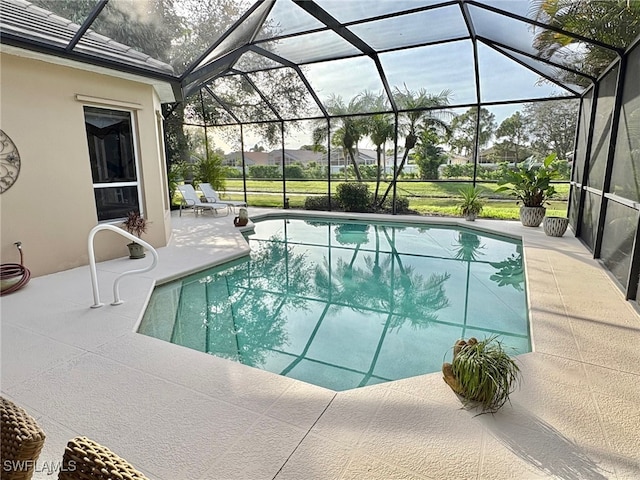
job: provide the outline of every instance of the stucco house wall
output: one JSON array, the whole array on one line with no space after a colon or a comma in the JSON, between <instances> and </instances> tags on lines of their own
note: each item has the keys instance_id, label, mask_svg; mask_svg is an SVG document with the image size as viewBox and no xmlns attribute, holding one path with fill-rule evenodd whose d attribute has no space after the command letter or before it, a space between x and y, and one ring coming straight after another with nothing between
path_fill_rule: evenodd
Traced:
<instances>
[{"instance_id":1,"label":"stucco house wall","mask_svg":"<svg viewBox=\"0 0 640 480\"><path fill-rule=\"evenodd\" d=\"M85 126L84 106L132 111L138 156L138 176L140 183L142 208L145 216L152 224L143 239L157 247L165 246L171 233L169 203L167 198L162 125L160 114L161 101L153 85L146 83L1 52L0 57L0 127L15 143L21 157L21 171L15 184L0 196L1 227L0 232L0 256L2 263L19 261L14 242L21 240L25 257L25 265L35 277L88 264L87 238L91 229L98 224ZM112 232L100 232L96 238L96 253L99 260L126 256L128 240Z\"/></svg>"}]
</instances>

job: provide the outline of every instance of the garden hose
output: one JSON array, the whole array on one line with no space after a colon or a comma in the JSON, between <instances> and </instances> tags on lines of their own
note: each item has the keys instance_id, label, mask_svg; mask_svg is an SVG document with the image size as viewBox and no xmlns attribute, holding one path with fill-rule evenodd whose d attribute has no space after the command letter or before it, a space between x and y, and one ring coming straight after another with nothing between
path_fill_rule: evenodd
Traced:
<instances>
[{"instance_id":1,"label":"garden hose","mask_svg":"<svg viewBox=\"0 0 640 480\"><path fill-rule=\"evenodd\" d=\"M12 293L18 290L28 283L30 279L31 273L23 264L23 254L21 244L21 242L15 242L15 244L18 249L20 256L20 264L10 263L0 265L0 296L6 294Z\"/></svg>"}]
</instances>

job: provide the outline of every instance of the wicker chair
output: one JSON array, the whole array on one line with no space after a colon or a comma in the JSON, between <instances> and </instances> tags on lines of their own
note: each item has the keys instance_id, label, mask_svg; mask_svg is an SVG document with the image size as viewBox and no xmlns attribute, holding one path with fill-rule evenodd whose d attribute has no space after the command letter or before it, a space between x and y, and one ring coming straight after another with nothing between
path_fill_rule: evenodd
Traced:
<instances>
[{"instance_id":1,"label":"wicker chair","mask_svg":"<svg viewBox=\"0 0 640 480\"><path fill-rule=\"evenodd\" d=\"M35 469L37 460L44 445L45 435L34 419L23 409L4 397L0 397L0 426L1 458L2 462L0 466L1 471L0 476L3 480L26 480L31 479Z\"/></svg>"},{"instance_id":2,"label":"wicker chair","mask_svg":"<svg viewBox=\"0 0 640 480\"><path fill-rule=\"evenodd\" d=\"M124 460L107 448L85 437L77 437L70 440L66 447L61 468L59 473L58 480L148 480L148 478Z\"/></svg>"}]
</instances>

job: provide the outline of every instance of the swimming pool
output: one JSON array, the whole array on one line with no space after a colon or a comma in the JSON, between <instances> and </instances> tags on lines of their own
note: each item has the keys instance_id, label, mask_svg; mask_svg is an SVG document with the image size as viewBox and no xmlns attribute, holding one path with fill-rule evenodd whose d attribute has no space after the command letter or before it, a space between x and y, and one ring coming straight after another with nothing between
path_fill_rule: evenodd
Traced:
<instances>
[{"instance_id":1,"label":"swimming pool","mask_svg":"<svg viewBox=\"0 0 640 480\"><path fill-rule=\"evenodd\" d=\"M258 221L249 237L251 256L159 286L153 292L138 332L194 349L335 390L344 390L439 371L457 338L497 336L515 354L531 351L521 241L464 228L446 226L286 218Z\"/></svg>"}]
</instances>

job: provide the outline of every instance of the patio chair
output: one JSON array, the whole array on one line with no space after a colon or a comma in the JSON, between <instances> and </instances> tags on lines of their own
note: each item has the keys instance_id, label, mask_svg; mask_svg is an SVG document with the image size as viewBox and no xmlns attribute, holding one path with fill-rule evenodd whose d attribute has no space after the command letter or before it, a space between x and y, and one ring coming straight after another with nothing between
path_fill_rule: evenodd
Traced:
<instances>
[{"instance_id":1,"label":"patio chair","mask_svg":"<svg viewBox=\"0 0 640 480\"><path fill-rule=\"evenodd\" d=\"M248 207L247 202L241 201L229 201L221 200L216 190L208 183L200 183L199 186L200 191L202 192L208 202L228 204L235 214L235 207Z\"/></svg>"},{"instance_id":2,"label":"patio chair","mask_svg":"<svg viewBox=\"0 0 640 480\"><path fill-rule=\"evenodd\" d=\"M23 409L4 397L0 397L0 415L1 467L2 471L1 478L8 480L27 480L32 478L36 466L36 462L44 445L45 435L34 419Z\"/></svg>"},{"instance_id":3,"label":"patio chair","mask_svg":"<svg viewBox=\"0 0 640 480\"><path fill-rule=\"evenodd\" d=\"M136 480L149 480L146 476L137 470L130 464L106 447L101 445L90 439L81 436L71 439L67 444L57 480L113 480L117 479Z\"/></svg>"},{"instance_id":4,"label":"patio chair","mask_svg":"<svg viewBox=\"0 0 640 480\"><path fill-rule=\"evenodd\" d=\"M180 205L180 217L183 208L193 208L196 216L197 216L199 212L208 211L213 211L214 215L219 210L226 210L226 215L228 215L230 211L230 206L224 203L212 202L202 202L196 193L192 185L188 184L183 185L179 185L178 188L183 198L183 200Z\"/></svg>"}]
</instances>

